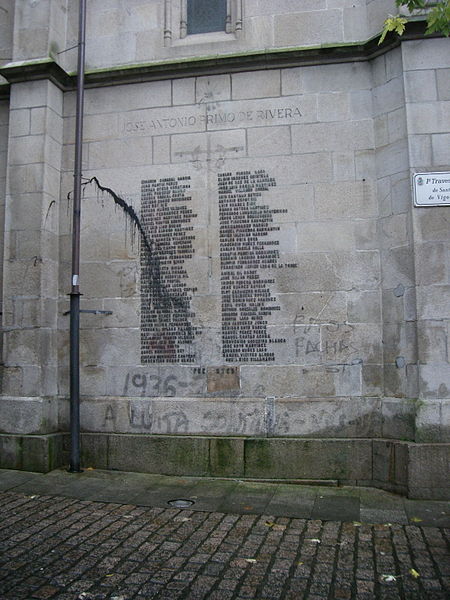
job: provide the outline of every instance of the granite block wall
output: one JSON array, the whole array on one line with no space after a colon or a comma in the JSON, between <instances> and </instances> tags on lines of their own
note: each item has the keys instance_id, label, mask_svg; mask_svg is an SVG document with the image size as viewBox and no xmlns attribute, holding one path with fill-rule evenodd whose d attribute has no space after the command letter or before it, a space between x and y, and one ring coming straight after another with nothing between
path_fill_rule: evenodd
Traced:
<instances>
[{"instance_id":1,"label":"granite block wall","mask_svg":"<svg viewBox=\"0 0 450 600\"><path fill-rule=\"evenodd\" d=\"M438 473L448 456L450 395L448 290L449 276L448 207L414 208L411 183L414 172L450 171L449 142L448 39L409 39L366 57L341 55L377 33L387 12L395 10L393 1L308 0L271 2L232 0L226 32L188 36L183 29L183 3L168 0L101 3L93 0L88 11L87 68L91 75L105 70L112 80L89 79L85 95L81 251L81 423L88 457L94 457L94 441L101 443L101 465L127 468L140 442L165 448L173 435L170 464L179 456L179 448L192 448L192 472L207 471L220 444L232 443L237 449L228 472L263 473L292 447L297 460L290 477L309 451L308 437L330 457L333 446L350 449L332 471L342 482L371 481L397 491L426 495L425 467L413 460L430 460L430 472ZM76 2L1 3L10 34L3 46L11 84L0 82L0 243L3 248L3 384L0 411L0 436L10 464L28 464L24 454L27 436L46 446L39 468L58 463L50 447L61 448L68 425L69 325L68 304L71 270L71 201L74 161L75 95L68 73L75 66ZM250 56L266 49L292 51L283 64L248 63ZM195 59L197 67L168 75L157 64L184 65ZM302 62L316 45L333 45L329 56L317 49L316 65ZM241 63L219 69L220 54ZM351 454L361 457L361 471L353 475ZM208 54L215 54L209 75L201 70ZM22 59L34 73L32 81L20 73ZM445 486L436 474L436 494L445 497ZM397 479L391 481L390 460L397 461Z\"/></svg>"},{"instance_id":2,"label":"granite block wall","mask_svg":"<svg viewBox=\"0 0 450 600\"><path fill-rule=\"evenodd\" d=\"M135 410L119 397L164 397L158 410L187 416L181 427L185 433L201 432L216 435L239 430L252 436L271 430L290 435L359 434L355 422L376 422L383 370L380 281L380 253L376 237L378 209L374 163L375 147L370 98L372 77L369 64L324 66L194 78L116 88L113 96L108 89L87 90L85 132L85 178L97 177L103 186L111 188L139 210L162 274L156 284L144 253L133 240L123 213L115 208L111 196L100 194L93 183L86 187L83 201L82 270L83 308L113 311L112 315L82 315L82 391L89 396L113 396L111 403L93 403L84 426L103 429L106 412L121 422L120 429L134 429L128 415ZM60 287L64 289L70 256L69 220L66 211L60 211ZM61 195L70 190L73 148L67 132ZM73 132L73 97L65 95L65 131ZM308 405L324 407L315 426L305 412ZM68 339L63 332L59 349L62 374ZM167 432L173 427L170 420L151 425L151 431ZM305 404L298 419L289 415L307 398L320 399ZM172 293L187 303L187 313L173 305ZM67 375L60 379L60 395L66 395ZM238 410L235 398L245 399L249 409ZM153 413L151 402L136 410ZM343 412L331 409L339 397ZM67 317L59 317L61 328L67 327ZM198 414L194 397L202 397ZM248 296L254 284L260 292Z\"/></svg>"}]
</instances>

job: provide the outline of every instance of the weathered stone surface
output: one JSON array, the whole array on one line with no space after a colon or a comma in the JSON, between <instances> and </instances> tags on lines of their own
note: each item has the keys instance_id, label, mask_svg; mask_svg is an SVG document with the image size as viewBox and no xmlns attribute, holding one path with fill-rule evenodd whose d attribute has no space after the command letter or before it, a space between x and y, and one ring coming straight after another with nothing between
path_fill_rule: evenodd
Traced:
<instances>
[{"instance_id":1,"label":"weathered stone surface","mask_svg":"<svg viewBox=\"0 0 450 600\"><path fill-rule=\"evenodd\" d=\"M280 95L280 70L273 70L271 71L264 71L254 72L249 80L248 73L238 73L232 75L232 97L236 100L248 98L259 98L276 97Z\"/></svg>"},{"instance_id":2,"label":"weathered stone surface","mask_svg":"<svg viewBox=\"0 0 450 600\"><path fill-rule=\"evenodd\" d=\"M313 11L294 14L276 15L274 24L275 44L281 46L281 45L290 46L309 45L327 42L340 42L343 40L342 19L342 15L340 11L336 10L327 10L326 17L322 11Z\"/></svg>"},{"instance_id":3,"label":"weathered stone surface","mask_svg":"<svg viewBox=\"0 0 450 600\"><path fill-rule=\"evenodd\" d=\"M235 438L216 438L209 441L209 471L211 476L220 477L242 477L244 473L244 440Z\"/></svg>"},{"instance_id":4,"label":"weathered stone surface","mask_svg":"<svg viewBox=\"0 0 450 600\"><path fill-rule=\"evenodd\" d=\"M125 435L109 435L108 467L112 469L141 472L145 472L191 476L200 476L208 474L208 440L204 438L162 437L149 437Z\"/></svg>"},{"instance_id":5,"label":"weathered stone surface","mask_svg":"<svg viewBox=\"0 0 450 600\"><path fill-rule=\"evenodd\" d=\"M309 123L292 126L292 148L294 153L303 153L306 147L311 152L347 150L362 150L374 147L372 120L367 119L366 120L343 122L336 122L331 125L327 123Z\"/></svg>"},{"instance_id":6,"label":"weathered stone surface","mask_svg":"<svg viewBox=\"0 0 450 600\"><path fill-rule=\"evenodd\" d=\"M380 433L380 400L373 398L353 398L334 400L325 399L297 400L293 398L274 401L274 414L271 419L273 424L269 434L276 436L290 436L347 438L356 437L378 437Z\"/></svg>"},{"instance_id":7,"label":"weathered stone surface","mask_svg":"<svg viewBox=\"0 0 450 600\"><path fill-rule=\"evenodd\" d=\"M405 440L413 440L415 435L415 428L417 408L417 404L413 399L390 398L383 398L382 403L382 416L381 437L386 438Z\"/></svg>"},{"instance_id":8,"label":"weathered stone surface","mask_svg":"<svg viewBox=\"0 0 450 600\"><path fill-rule=\"evenodd\" d=\"M58 419L57 400L48 398L33 398L7 397L3 396L0 403L0 433L23 434L40 434L58 431L59 426Z\"/></svg>"},{"instance_id":9,"label":"weathered stone surface","mask_svg":"<svg viewBox=\"0 0 450 600\"><path fill-rule=\"evenodd\" d=\"M279 478L346 479L354 480L371 478L371 441L356 440L352 442L347 440L285 440L258 439L254 440L246 440L245 445L246 458L245 467L245 477L271 477L272 473L277 472ZM291 458L286 462L286 456Z\"/></svg>"},{"instance_id":10,"label":"weathered stone surface","mask_svg":"<svg viewBox=\"0 0 450 600\"><path fill-rule=\"evenodd\" d=\"M26 435L0 434L0 468L13 469L46 473L62 465L64 460L63 455L63 444L64 434L36 435Z\"/></svg>"},{"instance_id":11,"label":"weathered stone surface","mask_svg":"<svg viewBox=\"0 0 450 600\"><path fill-rule=\"evenodd\" d=\"M355 44L377 34L386 15L395 8L393 0L248 1L230 0L227 31L185 36L181 2L116 1L111 7L94 0L88 7L87 65L91 79L85 95L83 178L95 177L114 194L100 193L94 183L83 185L80 276L82 309L81 326L81 391L86 460L110 468L160 469L164 452L170 452L164 468L229 477L243 477L248 439L252 460L245 468L262 473L268 446L271 467L283 462L283 437L294 443L295 469L304 476L305 437L317 437L315 452L328 454L332 438L355 440L364 437L360 473L350 469L350 449L344 451L342 466L331 460L329 474L343 481L372 481L400 492L410 484L423 492L425 484L404 472L408 452L398 439L430 443L448 441L449 232L447 207L414 208L411 193L411 172L448 171L448 41L443 39L401 40L396 48L381 48L374 60L344 60ZM39 435L68 428L68 301L71 255L71 202L74 161L75 95L44 78L12 84L0 106L0 222L3 263L3 395L1 431L33 440L7 449L8 465L50 465L49 443ZM6 60L38 58L56 71L48 53L68 72L75 71L75 52L60 52L73 46L77 33L77 14L72 3L44 2L18 10L14 24L9 13L0 29L0 49ZM375 449L379 456L374 477L364 469L372 454L371 440L390 440ZM146 243L128 217L134 211L144 224ZM291 68L275 67L273 49L283 62L291 46ZM190 75L170 78L165 66ZM311 468L324 475L326 467L313 459ZM143 63L156 61L151 76ZM322 56L323 64L301 62ZM27 65L25 74L43 66ZM32 462L42 448L42 461Z\"/></svg>"},{"instance_id":12,"label":"weathered stone surface","mask_svg":"<svg viewBox=\"0 0 450 600\"><path fill-rule=\"evenodd\" d=\"M277 394L296 397L300 396L319 397L360 395L361 389L361 364L352 365L294 366L278 367L274 366L246 367L241 369L242 389L246 395L256 394L273 395Z\"/></svg>"},{"instance_id":13,"label":"weathered stone surface","mask_svg":"<svg viewBox=\"0 0 450 600\"><path fill-rule=\"evenodd\" d=\"M376 486L393 491L402 493L406 493L408 482L408 444L405 442L378 440L373 440L373 481Z\"/></svg>"},{"instance_id":14,"label":"weathered stone surface","mask_svg":"<svg viewBox=\"0 0 450 600\"><path fill-rule=\"evenodd\" d=\"M409 477L408 486L408 497L413 498L427 498L432 497L438 499L446 500L450 499L450 484L448 476L450 468L450 449L449 444L408 444L409 457L408 464Z\"/></svg>"},{"instance_id":15,"label":"weathered stone surface","mask_svg":"<svg viewBox=\"0 0 450 600\"><path fill-rule=\"evenodd\" d=\"M450 398L450 365L448 362L444 363L435 362L435 363L424 365L420 365L421 390L424 398Z\"/></svg>"}]
</instances>

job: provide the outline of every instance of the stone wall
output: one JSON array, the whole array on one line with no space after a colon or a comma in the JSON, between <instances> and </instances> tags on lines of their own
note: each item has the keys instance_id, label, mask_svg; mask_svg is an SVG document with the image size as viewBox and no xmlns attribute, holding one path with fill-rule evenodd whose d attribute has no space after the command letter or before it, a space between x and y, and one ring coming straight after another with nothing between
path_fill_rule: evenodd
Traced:
<instances>
[{"instance_id":1,"label":"stone wall","mask_svg":"<svg viewBox=\"0 0 450 600\"><path fill-rule=\"evenodd\" d=\"M111 197L99 194L93 183L86 188L83 209L83 308L112 310L113 315L83 315L83 393L92 396L114 396L113 403L94 403L84 421L86 428L100 430L107 411L121 415L119 396L165 397L157 412L184 414L183 433L221 434L362 435L355 423L369 419L368 435L376 435L382 364L379 285L380 273L376 228L378 210L373 166L374 138L371 110L371 74L369 64L348 64L196 78L121 87L86 91L85 178L94 177L140 209L150 239L161 248L171 237L152 227L163 208L157 208L147 221L141 201L141 181L154 181L154 194L164 179L188 180L188 199L181 202L191 213L184 226L192 229L191 253L183 254L180 249L185 239L181 237L174 255L181 256L188 287L197 291L183 294L193 316L186 319L196 331L187 344L179 338L172 340L174 360L160 350L141 355L147 342L143 324L149 312L155 314L150 329L160 328L159 337L168 334L163 305L138 284L147 271L142 257L139 270L138 247L125 239L126 217L115 209ZM263 186L256 203L266 215L265 220L249 214L251 199L248 191L230 197L222 188L253 185L259 173ZM73 149L68 145L61 196L70 190ZM69 236L62 236L60 273L68 278ZM249 313L247 330L232 316L223 316L226 309ZM231 293L237 298L258 281L261 295L224 301ZM73 103L66 97L66 128L73 132ZM225 231L226 220L240 219L242 235ZM235 236L239 256L227 254L227 237ZM180 213L167 211L159 217L174 226ZM162 433L172 430L164 418L150 430ZM132 431L135 425L117 416L119 429ZM69 230L66 211L60 211L61 231ZM234 330L239 341L224 341L223 334ZM161 285L168 285L177 268L171 267ZM268 412L272 423L269 432L264 423ZM166 261L164 253L156 249L158 260ZM67 353L67 335L60 354ZM252 254L252 260L243 259L245 252Z\"/></svg>"},{"instance_id":2,"label":"stone wall","mask_svg":"<svg viewBox=\"0 0 450 600\"><path fill-rule=\"evenodd\" d=\"M0 0L0 64L4 64L8 62L12 59L13 31L14 31L14 0Z\"/></svg>"},{"instance_id":3,"label":"stone wall","mask_svg":"<svg viewBox=\"0 0 450 600\"><path fill-rule=\"evenodd\" d=\"M417 321L420 405L418 414L416 440L426 442L450 442L450 371L448 347L449 323L448 299L450 264L448 233L448 207L413 210L413 223L417 304ZM402 47L405 72L406 111L408 131L408 143L410 167L415 172L450 171L450 119L449 115L450 95L448 87L449 65L445 57L446 49L445 40L435 40L429 45L419 42L411 42Z\"/></svg>"},{"instance_id":4,"label":"stone wall","mask_svg":"<svg viewBox=\"0 0 450 600\"><path fill-rule=\"evenodd\" d=\"M58 288L58 215L60 208L60 172L62 145L62 92L52 83L46 80L17 84L11 89L9 121L7 186L5 216L4 281L3 327L4 333L4 370L3 395L15 397L14 404L17 412L6 417L6 423L2 427L9 431L24 433L45 433L58 429L57 414L57 312Z\"/></svg>"},{"instance_id":5,"label":"stone wall","mask_svg":"<svg viewBox=\"0 0 450 600\"><path fill-rule=\"evenodd\" d=\"M365 41L379 32L387 14L396 12L395 0L278 0L275 8L272 0L230 0L231 10L229 32L184 36L182 5L181 0L132 0L116 0L106 3L101 0L93 0L88 3L87 30L87 64L89 68L107 68L113 65L132 65L160 60L176 60L182 58L259 51L274 48L319 46L323 44L337 45ZM68 2L67 48L76 44L78 15L76 3ZM59 58L68 70L76 69L76 54L72 52Z\"/></svg>"},{"instance_id":6,"label":"stone wall","mask_svg":"<svg viewBox=\"0 0 450 600\"><path fill-rule=\"evenodd\" d=\"M279 3L276 15L266 1L233 2L229 32L182 37L178 2L93 2L89 3L84 131L81 251L81 418L84 464L100 467L221 476L335 479L343 483L373 484L419 497L447 497L449 381L448 330L449 249L447 207L414 208L410 181L413 172L450 170L448 107L448 40L411 36L400 43L388 40L382 49L366 39L375 34L393 2L328 0ZM2 174L0 166L0 210L5 213L3 279L4 362L0 425L3 467L48 470L65 460L68 425L69 365L68 300L71 272L71 198L74 162L75 92L69 70L74 67L72 46L76 35L76 2L15 3L13 51L14 62L1 70L11 85L1 87L5 198L1 204ZM170 75L157 62L165 58ZM319 42L333 47L312 49Z\"/></svg>"}]
</instances>

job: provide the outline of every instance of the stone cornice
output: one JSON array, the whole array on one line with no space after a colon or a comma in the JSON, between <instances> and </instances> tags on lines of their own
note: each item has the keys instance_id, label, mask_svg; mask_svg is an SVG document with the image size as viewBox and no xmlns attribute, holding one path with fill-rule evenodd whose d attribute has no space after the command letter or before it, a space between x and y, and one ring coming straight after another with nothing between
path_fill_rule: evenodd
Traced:
<instances>
[{"instance_id":1,"label":"stone cornice","mask_svg":"<svg viewBox=\"0 0 450 600\"><path fill-rule=\"evenodd\" d=\"M323 45L316 47L306 47L274 49L233 54L225 54L137 64L87 71L85 75L85 88L91 88L168 79L180 77L189 77L258 70L339 63L368 61L399 46L402 42L439 36L425 36L425 21L409 22L402 38L394 34L388 34L382 44L378 45L379 35L365 42ZM0 74L11 84L29 81L48 79L64 91L74 90L76 86L76 74L68 73L51 58L23 62L9 63L0 67ZM8 85L0 85L0 99L8 96Z\"/></svg>"}]
</instances>

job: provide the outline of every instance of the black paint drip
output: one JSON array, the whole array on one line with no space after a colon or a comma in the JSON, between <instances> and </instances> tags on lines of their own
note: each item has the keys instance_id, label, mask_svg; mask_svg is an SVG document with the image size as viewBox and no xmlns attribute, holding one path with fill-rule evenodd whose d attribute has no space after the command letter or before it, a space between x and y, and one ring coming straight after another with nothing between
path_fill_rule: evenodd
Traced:
<instances>
[{"instance_id":1,"label":"black paint drip","mask_svg":"<svg viewBox=\"0 0 450 600\"><path fill-rule=\"evenodd\" d=\"M189 311L189 303L184 298L171 295L162 282L160 268L160 259L157 251L156 244L149 239L137 214L133 207L129 204L115 192L111 188L101 185L97 177L93 176L82 183L83 188L90 184L94 184L100 192L105 193L112 197L115 204L121 208L132 224L140 233L144 249L143 266L149 270L151 280L154 292L159 299L161 306L172 306ZM67 198L70 199L70 191Z\"/></svg>"},{"instance_id":2,"label":"black paint drip","mask_svg":"<svg viewBox=\"0 0 450 600\"><path fill-rule=\"evenodd\" d=\"M150 258L153 254L151 241L149 241L140 221L140 220L133 207L127 203L124 199L119 196L110 188L101 185L97 178L95 176L81 184L84 186L94 183L101 192L109 194L113 199L115 204L120 207L131 221L134 227L138 230L141 235L142 240Z\"/></svg>"}]
</instances>

